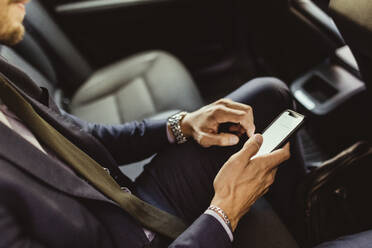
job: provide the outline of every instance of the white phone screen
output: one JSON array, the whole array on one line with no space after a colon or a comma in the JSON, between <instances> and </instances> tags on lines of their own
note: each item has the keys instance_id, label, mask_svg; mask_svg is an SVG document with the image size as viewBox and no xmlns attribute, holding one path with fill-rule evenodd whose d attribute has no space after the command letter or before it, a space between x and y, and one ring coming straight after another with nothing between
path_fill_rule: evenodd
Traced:
<instances>
[{"instance_id":1,"label":"white phone screen","mask_svg":"<svg viewBox=\"0 0 372 248\"><path fill-rule=\"evenodd\" d=\"M293 111L288 111L283 112L268 128L267 128L263 134L263 143L260 149L256 155L252 159L257 156L264 155L270 153L280 145L284 139L286 139L291 133L294 130L303 122L304 116L300 115Z\"/></svg>"}]
</instances>

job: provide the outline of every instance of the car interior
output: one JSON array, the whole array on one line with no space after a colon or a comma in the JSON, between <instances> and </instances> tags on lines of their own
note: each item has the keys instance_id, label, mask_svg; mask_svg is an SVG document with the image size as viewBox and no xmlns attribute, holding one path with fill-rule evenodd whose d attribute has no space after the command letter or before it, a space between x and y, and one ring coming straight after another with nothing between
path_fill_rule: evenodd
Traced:
<instances>
[{"instance_id":1,"label":"car interior","mask_svg":"<svg viewBox=\"0 0 372 248\"><path fill-rule=\"evenodd\" d=\"M289 87L299 111L308 117L305 127L298 132L306 167L310 170L358 141L371 139L371 121L369 108L371 104L370 85L372 81L370 69L372 54L369 50L372 29L360 31L360 37L354 33L358 29L357 20L342 17L342 13L333 14L328 0L271 0L259 1L223 0L219 1L153 0L90 0L84 1L62 0L33 0L28 4L25 24L27 32L24 40L15 47L0 46L0 55L10 62L26 71L28 75L53 95L60 108L87 121L108 124L116 124L148 118L162 118L181 110L191 111L226 95L251 79L262 76L272 76L283 80ZM136 178L143 168L136 164L122 167L122 171L132 179Z\"/></svg>"}]
</instances>

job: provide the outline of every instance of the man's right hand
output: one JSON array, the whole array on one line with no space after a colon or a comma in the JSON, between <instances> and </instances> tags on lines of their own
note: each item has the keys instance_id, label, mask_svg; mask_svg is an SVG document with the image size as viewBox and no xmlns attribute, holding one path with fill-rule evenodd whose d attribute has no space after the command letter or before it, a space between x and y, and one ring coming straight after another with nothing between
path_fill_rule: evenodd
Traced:
<instances>
[{"instance_id":1,"label":"man's right hand","mask_svg":"<svg viewBox=\"0 0 372 248\"><path fill-rule=\"evenodd\" d=\"M263 140L262 135L256 134L248 140L241 150L235 154L226 162L217 175L214 182L215 195L211 204L220 207L226 214L230 220L233 231L234 231L239 221L249 210L256 201L267 192L270 186L274 181L278 165L290 158L290 151L289 144L267 155L261 156L251 159L258 151L262 144Z\"/></svg>"}]
</instances>

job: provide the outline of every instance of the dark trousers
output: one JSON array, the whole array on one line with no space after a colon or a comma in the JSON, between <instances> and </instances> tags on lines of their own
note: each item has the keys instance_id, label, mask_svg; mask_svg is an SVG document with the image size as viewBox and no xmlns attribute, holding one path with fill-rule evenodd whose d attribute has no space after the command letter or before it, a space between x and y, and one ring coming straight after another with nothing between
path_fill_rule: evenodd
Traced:
<instances>
[{"instance_id":1,"label":"dark trousers","mask_svg":"<svg viewBox=\"0 0 372 248\"><path fill-rule=\"evenodd\" d=\"M206 149L191 141L181 145L174 145L156 155L147 166L135 183L138 196L150 203L178 216L191 223L207 209L214 195L213 180L220 169L230 156L240 149L245 140L241 140L240 144L233 147L214 147ZM294 247L294 242L277 216L270 206L274 208L281 220L288 224L292 221L293 202L296 186L304 175L303 161L295 137L291 142L291 159L283 164L278 171L276 181L272 186L266 198L270 204L261 199L240 223L234 236L236 247L275 247L290 247ZM253 107L256 128L257 132L262 132L278 114L289 108L294 108L288 89L285 84L275 78L258 78L247 83L226 97L235 101L247 104ZM284 246L277 246L280 242Z\"/></svg>"}]
</instances>

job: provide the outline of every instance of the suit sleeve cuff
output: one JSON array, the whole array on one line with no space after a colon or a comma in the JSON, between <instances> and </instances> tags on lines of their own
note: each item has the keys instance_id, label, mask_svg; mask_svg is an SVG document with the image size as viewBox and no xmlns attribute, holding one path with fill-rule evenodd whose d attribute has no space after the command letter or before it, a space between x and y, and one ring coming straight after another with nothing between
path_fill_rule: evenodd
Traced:
<instances>
[{"instance_id":1,"label":"suit sleeve cuff","mask_svg":"<svg viewBox=\"0 0 372 248\"><path fill-rule=\"evenodd\" d=\"M170 132L168 126L168 122L166 125L166 130L167 138L170 144L174 144L175 143L175 139Z\"/></svg>"},{"instance_id":2,"label":"suit sleeve cuff","mask_svg":"<svg viewBox=\"0 0 372 248\"><path fill-rule=\"evenodd\" d=\"M215 218L222 226L228 235L230 239L231 242L233 242L233 234L231 229L230 228L224 221L217 213L213 211L208 209L203 213L209 215Z\"/></svg>"}]
</instances>

